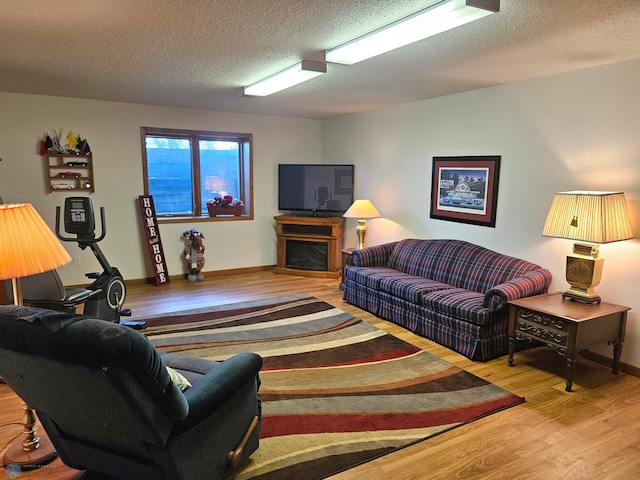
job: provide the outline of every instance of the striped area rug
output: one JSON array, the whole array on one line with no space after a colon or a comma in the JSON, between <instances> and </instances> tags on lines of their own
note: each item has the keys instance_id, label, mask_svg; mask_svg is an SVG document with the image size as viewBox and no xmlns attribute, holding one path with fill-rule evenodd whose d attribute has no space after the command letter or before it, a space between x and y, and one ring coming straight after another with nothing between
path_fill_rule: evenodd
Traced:
<instances>
[{"instance_id":1,"label":"striped area rug","mask_svg":"<svg viewBox=\"0 0 640 480\"><path fill-rule=\"evenodd\" d=\"M385 332L339 309L308 295L295 295L180 312L145 319L150 327L144 332L160 350L221 361L237 352L254 351L264 358L260 396L263 402L263 416L260 447L234 478L240 480L320 479L463 424L523 402L523 398L514 395Z\"/></svg>"}]
</instances>

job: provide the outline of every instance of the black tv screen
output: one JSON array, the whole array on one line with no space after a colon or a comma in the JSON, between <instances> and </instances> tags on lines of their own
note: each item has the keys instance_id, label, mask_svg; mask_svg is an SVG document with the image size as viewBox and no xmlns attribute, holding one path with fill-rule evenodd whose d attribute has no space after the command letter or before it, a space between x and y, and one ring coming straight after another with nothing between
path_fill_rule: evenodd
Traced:
<instances>
[{"instance_id":1,"label":"black tv screen","mask_svg":"<svg viewBox=\"0 0 640 480\"><path fill-rule=\"evenodd\" d=\"M354 165L328 164L280 164L278 176L278 209L282 211L318 212L337 213L342 214L352 205L354 197Z\"/></svg>"}]
</instances>

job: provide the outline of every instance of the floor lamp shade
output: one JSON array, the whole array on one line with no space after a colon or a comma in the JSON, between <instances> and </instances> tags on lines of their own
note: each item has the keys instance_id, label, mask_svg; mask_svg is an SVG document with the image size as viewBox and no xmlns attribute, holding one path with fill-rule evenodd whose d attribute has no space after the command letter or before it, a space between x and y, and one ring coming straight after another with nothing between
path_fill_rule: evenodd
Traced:
<instances>
[{"instance_id":1,"label":"floor lamp shade","mask_svg":"<svg viewBox=\"0 0 640 480\"><path fill-rule=\"evenodd\" d=\"M58 239L30 203L20 204L0 204L0 280L19 278L55 269L70 262L71 258Z\"/></svg>"},{"instance_id":2,"label":"floor lamp shade","mask_svg":"<svg viewBox=\"0 0 640 480\"><path fill-rule=\"evenodd\" d=\"M567 191L555 193L543 230L543 236L575 240L573 254L567 257L566 278L571 287L563 296L587 304L600 303L600 298L593 289L600 283L604 260L599 254L599 244L609 243L633 238L633 232L627 211L625 198L622 192Z\"/></svg>"}]
</instances>

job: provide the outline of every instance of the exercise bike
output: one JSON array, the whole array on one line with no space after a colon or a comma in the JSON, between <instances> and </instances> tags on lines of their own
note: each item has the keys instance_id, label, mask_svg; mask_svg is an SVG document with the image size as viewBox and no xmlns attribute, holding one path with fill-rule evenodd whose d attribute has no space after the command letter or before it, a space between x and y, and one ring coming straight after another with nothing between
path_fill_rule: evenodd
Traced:
<instances>
[{"instance_id":1,"label":"exercise bike","mask_svg":"<svg viewBox=\"0 0 640 480\"><path fill-rule=\"evenodd\" d=\"M84 314L95 318L117 323L136 329L146 329L146 323L141 321L121 321L121 316L131 316L131 309L122 309L126 298L126 287L122 276L117 268L111 266L98 245L106 236L106 225L104 207L100 207L101 225L101 235L96 238L95 231L95 216L92 201L87 197L67 197L64 204L64 229L67 234L75 234L75 237L65 237L60 232L60 206L56 206L56 234L61 241L76 242L82 251L89 247L104 270L100 273L96 272L86 274L87 278L95 280L85 289L99 292L87 299L84 305Z\"/></svg>"}]
</instances>

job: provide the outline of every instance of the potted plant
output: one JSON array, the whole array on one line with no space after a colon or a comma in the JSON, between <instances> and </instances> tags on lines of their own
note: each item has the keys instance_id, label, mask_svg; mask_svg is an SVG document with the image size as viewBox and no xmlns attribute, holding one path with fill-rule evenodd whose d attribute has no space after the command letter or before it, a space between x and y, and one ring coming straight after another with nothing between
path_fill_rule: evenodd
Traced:
<instances>
[{"instance_id":1,"label":"potted plant","mask_svg":"<svg viewBox=\"0 0 640 480\"><path fill-rule=\"evenodd\" d=\"M207 209L210 217L214 217L220 215L226 215L241 216L243 212L244 206L243 202L228 195L221 197L216 197L207 201Z\"/></svg>"}]
</instances>

